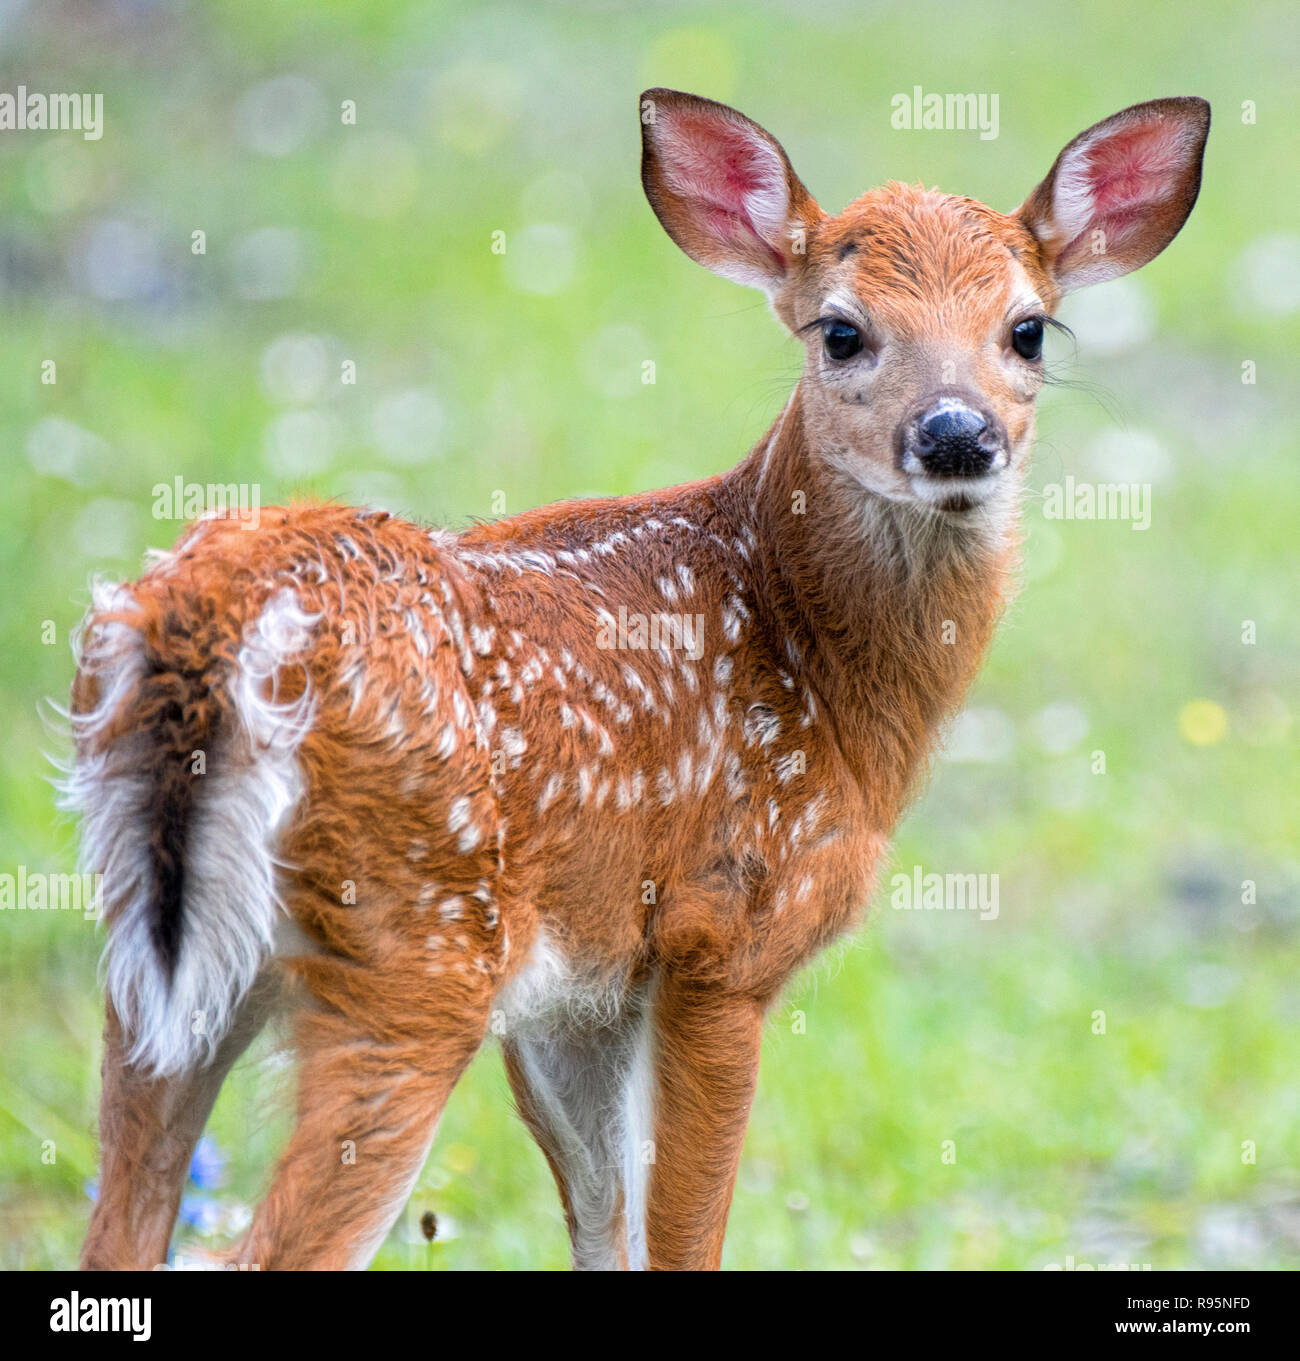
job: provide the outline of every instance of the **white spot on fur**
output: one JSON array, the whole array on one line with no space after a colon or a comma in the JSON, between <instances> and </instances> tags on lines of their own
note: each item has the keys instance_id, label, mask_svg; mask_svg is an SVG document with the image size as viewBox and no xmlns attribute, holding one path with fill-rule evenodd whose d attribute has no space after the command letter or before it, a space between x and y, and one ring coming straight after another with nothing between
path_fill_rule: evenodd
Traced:
<instances>
[{"instance_id":1,"label":"white spot on fur","mask_svg":"<svg viewBox=\"0 0 1300 1361\"><path fill-rule=\"evenodd\" d=\"M765 705L757 704L750 706L746 713L742 726L747 745L767 746L780 735L781 727L780 721L775 712Z\"/></svg>"},{"instance_id":2,"label":"white spot on fur","mask_svg":"<svg viewBox=\"0 0 1300 1361\"><path fill-rule=\"evenodd\" d=\"M467 796L458 796L450 803L448 818L448 831L457 832L469 822L471 807L471 799Z\"/></svg>"},{"instance_id":3,"label":"white spot on fur","mask_svg":"<svg viewBox=\"0 0 1300 1361\"><path fill-rule=\"evenodd\" d=\"M444 923L462 920L464 901L461 895L453 895L443 900L439 907L439 916Z\"/></svg>"}]
</instances>

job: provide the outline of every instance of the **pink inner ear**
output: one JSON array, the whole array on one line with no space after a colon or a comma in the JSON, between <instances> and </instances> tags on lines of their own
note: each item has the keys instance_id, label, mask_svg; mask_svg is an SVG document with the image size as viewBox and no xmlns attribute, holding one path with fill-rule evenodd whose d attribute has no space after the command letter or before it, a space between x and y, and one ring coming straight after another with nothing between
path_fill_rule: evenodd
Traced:
<instances>
[{"instance_id":1,"label":"pink inner ear","mask_svg":"<svg viewBox=\"0 0 1300 1361\"><path fill-rule=\"evenodd\" d=\"M705 114L683 113L665 121L658 147L668 186L685 198L701 201L703 229L726 242L762 247L774 263L784 269L784 256L765 238L772 222L755 219L755 205L761 207L765 198L774 205L784 204L787 191L784 168L774 150L743 125Z\"/></svg>"},{"instance_id":2,"label":"pink inner ear","mask_svg":"<svg viewBox=\"0 0 1300 1361\"><path fill-rule=\"evenodd\" d=\"M1093 219L1111 218L1123 223L1136 219L1136 209L1164 200L1173 194L1186 167L1186 140L1178 124L1158 118L1116 131L1086 150L1082 176L1090 194Z\"/></svg>"}]
</instances>

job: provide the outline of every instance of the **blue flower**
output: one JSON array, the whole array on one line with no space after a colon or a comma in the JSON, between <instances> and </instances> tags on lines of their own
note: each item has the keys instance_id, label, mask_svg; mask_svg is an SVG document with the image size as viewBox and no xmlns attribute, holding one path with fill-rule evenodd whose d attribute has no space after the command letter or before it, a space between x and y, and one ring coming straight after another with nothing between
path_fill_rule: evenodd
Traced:
<instances>
[{"instance_id":1,"label":"blue flower","mask_svg":"<svg viewBox=\"0 0 1300 1361\"><path fill-rule=\"evenodd\" d=\"M179 1213L181 1219L192 1226L201 1234L205 1235L215 1232L221 1221L221 1208L215 1200L205 1196L184 1196L182 1200Z\"/></svg>"},{"instance_id":2,"label":"blue flower","mask_svg":"<svg viewBox=\"0 0 1300 1361\"><path fill-rule=\"evenodd\" d=\"M226 1164L226 1160L212 1139L204 1135L197 1145L191 1160L189 1177L196 1186L204 1190L217 1189L223 1184Z\"/></svg>"}]
</instances>

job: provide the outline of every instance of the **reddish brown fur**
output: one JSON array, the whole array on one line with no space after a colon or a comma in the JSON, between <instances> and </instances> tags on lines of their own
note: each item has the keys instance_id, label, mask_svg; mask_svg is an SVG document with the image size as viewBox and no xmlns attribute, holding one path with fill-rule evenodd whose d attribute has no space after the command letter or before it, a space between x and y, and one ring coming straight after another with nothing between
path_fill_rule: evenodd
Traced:
<instances>
[{"instance_id":1,"label":"reddish brown fur","mask_svg":"<svg viewBox=\"0 0 1300 1361\"><path fill-rule=\"evenodd\" d=\"M791 974L852 923L868 897L873 866L921 772L936 731L972 678L1004 601L1015 556L1014 519L978 535L886 516L864 533L860 489L821 453L850 396L820 388L809 370L784 416L733 472L662 492L550 506L450 537L378 514L313 504L266 512L257 533L228 520L199 524L174 556L131 587L151 669L102 747L142 730L160 736L152 761L170 780L191 749L235 732L225 686L250 623L285 584L319 621L300 665L285 668L282 695L314 694L318 707L298 755L306 786L283 842L285 904L307 941L268 972L293 986L301 1060L298 1125L237 1259L272 1265L342 1266L385 1229L420 1163L446 1096L483 1038L494 998L524 964L541 925L591 981L656 978L656 1148L647 1215L650 1264L716 1267L756 1074L762 1016ZM906 352L897 374L873 393L862 450L887 469L893 425L948 356L1003 417L1020 469L1032 428L1032 398L1004 376L996 334L1019 280L1051 308L1059 295L1031 227L973 202L892 183L828 218L789 171L791 198L808 240L774 302L786 324L803 327L833 287L870 300L872 315ZM263 1007L249 1003L213 1069L156 1083L130 1076L111 1009L105 1056L104 1189L84 1251L88 1265L145 1265L162 1258L186 1159L225 1067L260 1024ZM647 614L670 610L705 615L701 658L599 648L600 610ZM716 245L672 197L648 151L646 190L674 236L699 256ZM571 1192L508 1041L507 1068L523 1114L542 1142L572 1221ZM478 840L465 850L448 826L452 800L466 798ZM99 698L93 669L80 673L73 708L85 714ZM444 923L432 904L454 893L468 905L463 918ZM618 782L642 776L642 796L621 807ZM805 753L806 774L785 775L793 752ZM357 1145L355 1165L339 1161L342 1140ZM458 718L457 697L479 717Z\"/></svg>"}]
</instances>

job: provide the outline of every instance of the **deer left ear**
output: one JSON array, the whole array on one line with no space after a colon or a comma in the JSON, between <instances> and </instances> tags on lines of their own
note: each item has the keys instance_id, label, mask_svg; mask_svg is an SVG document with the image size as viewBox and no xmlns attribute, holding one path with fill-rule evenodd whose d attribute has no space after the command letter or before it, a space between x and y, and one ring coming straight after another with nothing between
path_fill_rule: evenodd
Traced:
<instances>
[{"instance_id":1,"label":"deer left ear","mask_svg":"<svg viewBox=\"0 0 1300 1361\"><path fill-rule=\"evenodd\" d=\"M1124 275L1146 264L1168 245L1187 219L1199 191L1203 153L1210 122L1210 105L1196 96L1155 100L1125 109L1080 134L1062 150L1049 174L1015 214L1039 240L1044 265L1062 293Z\"/></svg>"},{"instance_id":2,"label":"deer left ear","mask_svg":"<svg viewBox=\"0 0 1300 1361\"><path fill-rule=\"evenodd\" d=\"M803 259L803 238L823 214L798 178L780 144L769 133L732 108L689 94L660 88L646 91L641 97L642 177L646 196L665 230L688 256L723 277L761 289L775 299Z\"/></svg>"}]
</instances>

